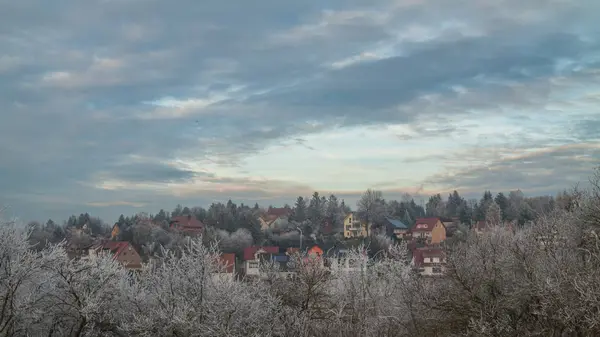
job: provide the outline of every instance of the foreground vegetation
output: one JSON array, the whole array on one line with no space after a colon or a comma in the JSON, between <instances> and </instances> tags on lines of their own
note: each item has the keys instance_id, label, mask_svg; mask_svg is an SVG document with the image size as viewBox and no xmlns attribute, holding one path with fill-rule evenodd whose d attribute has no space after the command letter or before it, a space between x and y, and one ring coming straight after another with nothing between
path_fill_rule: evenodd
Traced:
<instances>
[{"instance_id":1,"label":"foreground vegetation","mask_svg":"<svg viewBox=\"0 0 600 337\"><path fill-rule=\"evenodd\" d=\"M189 241L183 255L163 254L159 264L135 274L129 273L109 258L70 261L61 245L51 245L39 251L30 249L27 233L8 223L0 227L0 335L7 336L386 336L600 336L600 200L600 176L596 175L590 191L573 191L569 203L537 218L533 224L518 228L497 227L479 236L467 231L448 244L447 276L440 278L422 278L413 272L406 255L406 247L401 244L392 245L381 258L368 264L361 272L349 273L330 271L318 264L302 263L296 280L272 279L252 282L234 282L212 277L219 269L218 250L199 241ZM359 259L363 251L358 249L352 253Z\"/></svg>"}]
</instances>

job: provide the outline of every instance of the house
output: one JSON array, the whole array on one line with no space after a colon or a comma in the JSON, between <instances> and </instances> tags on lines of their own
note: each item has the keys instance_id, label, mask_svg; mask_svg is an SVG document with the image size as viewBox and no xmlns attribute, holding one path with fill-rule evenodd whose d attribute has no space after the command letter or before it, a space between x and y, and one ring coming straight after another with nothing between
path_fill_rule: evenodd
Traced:
<instances>
[{"instance_id":1,"label":"house","mask_svg":"<svg viewBox=\"0 0 600 337\"><path fill-rule=\"evenodd\" d=\"M267 254L279 254L279 247L275 246L268 246L264 247L252 246L244 249L243 258L244 266L243 264L244 275L251 277L256 277L260 275L260 264L264 260L260 255Z\"/></svg>"},{"instance_id":2,"label":"house","mask_svg":"<svg viewBox=\"0 0 600 337\"><path fill-rule=\"evenodd\" d=\"M441 218L439 219L443 222L442 223L446 229L446 233L447 237L451 236L457 231L460 224L460 218L458 217L452 217L450 218Z\"/></svg>"},{"instance_id":3,"label":"house","mask_svg":"<svg viewBox=\"0 0 600 337\"><path fill-rule=\"evenodd\" d=\"M276 208L270 207L266 212L260 215L258 219L261 225L261 228L263 231L275 227L282 222L287 222L289 219L289 217L292 213L292 209L284 207L282 208Z\"/></svg>"},{"instance_id":4,"label":"house","mask_svg":"<svg viewBox=\"0 0 600 337\"><path fill-rule=\"evenodd\" d=\"M307 250L307 256L312 257L320 257L322 256L324 252L323 251L319 246L316 245Z\"/></svg>"},{"instance_id":5,"label":"house","mask_svg":"<svg viewBox=\"0 0 600 337\"><path fill-rule=\"evenodd\" d=\"M363 223L356 217L354 212L351 212L346 215L343 222L344 234L344 238L350 238L367 237L368 235L367 229L367 225Z\"/></svg>"},{"instance_id":6,"label":"house","mask_svg":"<svg viewBox=\"0 0 600 337\"><path fill-rule=\"evenodd\" d=\"M200 221L194 216L189 214L185 216L181 216L173 217L169 223L169 227L176 230L186 234L195 235L201 234L204 229L204 224Z\"/></svg>"},{"instance_id":7,"label":"house","mask_svg":"<svg viewBox=\"0 0 600 337\"><path fill-rule=\"evenodd\" d=\"M267 261L270 262L274 269L268 271L264 276L269 276L279 278L293 278L296 273L296 257L285 254L277 253L279 254L272 254Z\"/></svg>"},{"instance_id":8,"label":"house","mask_svg":"<svg viewBox=\"0 0 600 337\"><path fill-rule=\"evenodd\" d=\"M213 275L213 279L216 281L235 281L235 273L236 261L235 254L231 253L224 253L219 256L219 264L220 270Z\"/></svg>"},{"instance_id":9,"label":"house","mask_svg":"<svg viewBox=\"0 0 600 337\"><path fill-rule=\"evenodd\" d=\"M105 241L95 245L89 249L89 257L92 258L106 254L111 254L114 260L116 260L128 269L140 269L142 266L142 261L140 256L130 243L125 241Z\"/></svg>"},{"instance_id":10,"label":"house","mask_svg":"<svg viewBox=\"0 0 600 337\"><path fill-rule=\"evenodd\" d=\"M409 227L399 220L388 217L384 217L385 221L386 233L390 236L394 236L398 239L403 239L409 231Z\"/></svg>"},{"instance_id":11,"label":"house","mask_svg":"<svg viewBox=\"0 0 600 337\"><path fill-rule=\"evenodd\" d=\"M440 276L444 274L446 267L446 257L445 253L442 248L436 247L422 247L420 248L415 248L413 251L413 256L412 263L415 269L420 275L425 276Z\"/></svg>"},{"instance_id":12,"label":"house","mask_svg":"<svg viewBox=\"0 0 600 337\"><path fill-rule=\"evenodd\" d=\"M417 218L416 222L411 231L412 233L412 237L418 239L425 239L428 243L433 244L438 244L446 240L446 229L440 219L436 217L430 217L428 218Z\"/></svg>"},{"instance_id":13,"label":"house","mask_svg":"<svg viewBox=\"0 0 600 337\"><path fill-rule=\"evenodd\" d=\"M111 239L115 240L118 236L120 233L120 225L117 223L115 223L112 228L111 235Z\"/></svg>"}]
</instances>

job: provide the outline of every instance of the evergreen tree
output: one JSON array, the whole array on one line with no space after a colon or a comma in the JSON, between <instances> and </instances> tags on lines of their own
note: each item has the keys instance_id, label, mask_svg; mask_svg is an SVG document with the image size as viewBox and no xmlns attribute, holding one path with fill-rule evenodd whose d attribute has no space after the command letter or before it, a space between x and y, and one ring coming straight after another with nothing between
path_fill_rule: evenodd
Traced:
<instances>
[{"instance_id":1,"label":"evergreen tree","mask_svg":"<svg viewBox=\"0 0 600 337\"><path fill-rule=\"evenodd\" d=\"M411 227L414 225L414 221L409 212L408 209L405 209L404 215L402 218L402 222L406 225L410 227Z\"/></svg>"},{"instance_id":2,"label":"evergreen tree","mask_svg":"<svg viewBox=\"0 0 600 337\"><path fill-rule=\"evenodd\" d=\"M316 225L320 225L322 223L324 212L324 205L323 200L320 196L318 192L314 192L312 197L309 203L307 215L312 224Z\"/></svg>"},{"instance_id":3,"label":"evergreen tree","mask_svg":"<svg viewBox=\"0 0 600 337\"><path fill-rule=\"evenodd\" d=\"M296 201L295 206L293 212L292 218L294 221L301 222L305 221L307 218L307 207L306 200L301 196L299 196Z\"/></svg>"},{"instance_id":4,"label":"evergreen tree","mask_svg":"<svg viewBox=\"0 0 600 337\"><path fill-rule=\"evenodd\" d=\"M430 197L426 205L426 215L430 217L436 217L443 216L445 207L443 200L440 194L436 194L436 195Z\"/></svg>"},{"instance_id":5,"label":"evergreen tree","mask_svg":"<svg viewBox=\"0 0 600 337\"><path fill-rule=\"evenodd\" d=\"M494 200L498 206L499 206L503 216L503 220L506 220L506 214L509 204L508 198L501 192L497 194Z\"/></svg>"}]
</instances>

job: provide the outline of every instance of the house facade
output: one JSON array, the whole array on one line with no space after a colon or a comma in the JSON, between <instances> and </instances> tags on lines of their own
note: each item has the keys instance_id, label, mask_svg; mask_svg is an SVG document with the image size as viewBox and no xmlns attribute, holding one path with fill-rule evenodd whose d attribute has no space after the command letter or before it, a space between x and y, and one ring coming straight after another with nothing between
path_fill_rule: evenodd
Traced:
<instances>
[{"instance_id":1,"label":"house facade","mask_svg":"<svg viewBox=\"0 0 600 337\"><path fill-rule=\"evenodd\" d=\"M401 221L399 220L388 217L385 217L386 225L386 231L390 237L391 236L392 236L398 239L404 239L407 235L409 231L409 227Z\"/></svg>"},{"instance_id":2,"label":"house facade","mask_svg":"<svg viewBox=\"0 0 600 337\"><path fill-rule=\"evenodd\" d=\"M425 239L427 243L432 244L438 244L446 240L446 229L445 227L439 218L432 217L430 218L417 218L414 226L411 231L413 238L420 239Z\"/></svg>"},{"instance_id":3,"label":"house facade","mask_svg":"<svg viewBox=\"0 0 600 337\"><path fill-rule=\"evenodd\" d=\"M259 246L252 246L244 249L243 260L243 269L245 276L250 277L256 277L260 276L261 272L260 270L261 262L263 262L265 257L264 255L271 255L279 253L279 247L273 246L257 247Z\"/></svg>"},{"instance_id":4,"label":"house facade","mask_svg":"<svg viewBox=\"0 0 600 337\"><path fill-rule=\"evenodd\" d=\"M270 207L267 211L258 217L262 230L272 229L281 225L288 222L289 218L292 213L291 209L285 207L281 208L276 208Z\"/></svg>"},{"instance_id":5,"label":"house facade","mask_svg":"<svg viewBox=\"0 0 600 337\"><path fill-rule=\"evenodd\" d=\"M359 220L356 216L356 212L350 212L345 216L343 223L343 228L344 238L352 238L367 237L368 235L367 229L367 225Z\"/></svg>"},{"instance_id":6,"label":"house facade","mask_svg":"<svg viewBox=\"0 0 600 337\"><path fill-rule=\"evenodd\" d=\"M216 281L221 281L232 282L235 280L236 262L235 254L231 253L225 253L220 255L219 260L219 264L220 270L213 274L213 279Z\"/></svg>"},{"instance_id":7,"label":"house facade","mask_svg":"<svg viewBox=\"0 0 600 337\"><path fill-rule=\"evenodd\" d=\"M423 247L413 250L413 256L412 263L415 269L420 275L425 276L440 276L444 275L446 268L446 255L442 248L436 247Z\"/></svg>"},{"instance_id":8,"label":"house facade","mask_svg":"<svg viewBox=\"0 0 600 337\"><path fill-rule=\"evenodd\" d=\"M118 262L128 269L142 269L142 258L129 242L123 241L105 241L95 245L89 249L89 256L91 259L108 254L112 255L114 260Z\"/></svg>"}]
</instances>

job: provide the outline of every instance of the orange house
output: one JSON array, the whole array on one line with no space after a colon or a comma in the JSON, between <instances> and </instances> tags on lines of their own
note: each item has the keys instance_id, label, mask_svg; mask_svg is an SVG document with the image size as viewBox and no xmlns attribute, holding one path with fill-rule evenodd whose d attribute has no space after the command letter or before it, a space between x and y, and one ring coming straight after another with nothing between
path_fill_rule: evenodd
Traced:
<instances>
[{"instance_id":1,"label":"orange house","mask_svg":"<svg viewBox=\"0 0 600 337\"><path fill-rule=\"evenodd\" d=\"M118 223L115 223L112 229L111 234L111 239L113 239L113 240L117 238L120 232L120 227Z\"/></svg>"},{"instance_id":2,"label":"orange house","mask_svg":"<svg viewBox=\"0 0 600 337\"><path fill-rule=\"evenodd\" d=\"M310 256L319 257L323 255L323 251L320 247L315 245L316 246L311 247L307 252L307 255Z\"/></svg>"},{"instance_id":3,"label":"orange house","mask_svg":"<svg viewBox=\"0 0 600 337\"><path fill-rule=\"evenodd\" d=\"M426 239L428 243L433 244L438 244L446 240L446 229L444 225L439 218L417 218L415 225L412 229L413 238L422 238Z\"/></svg>"}]
</instances>

